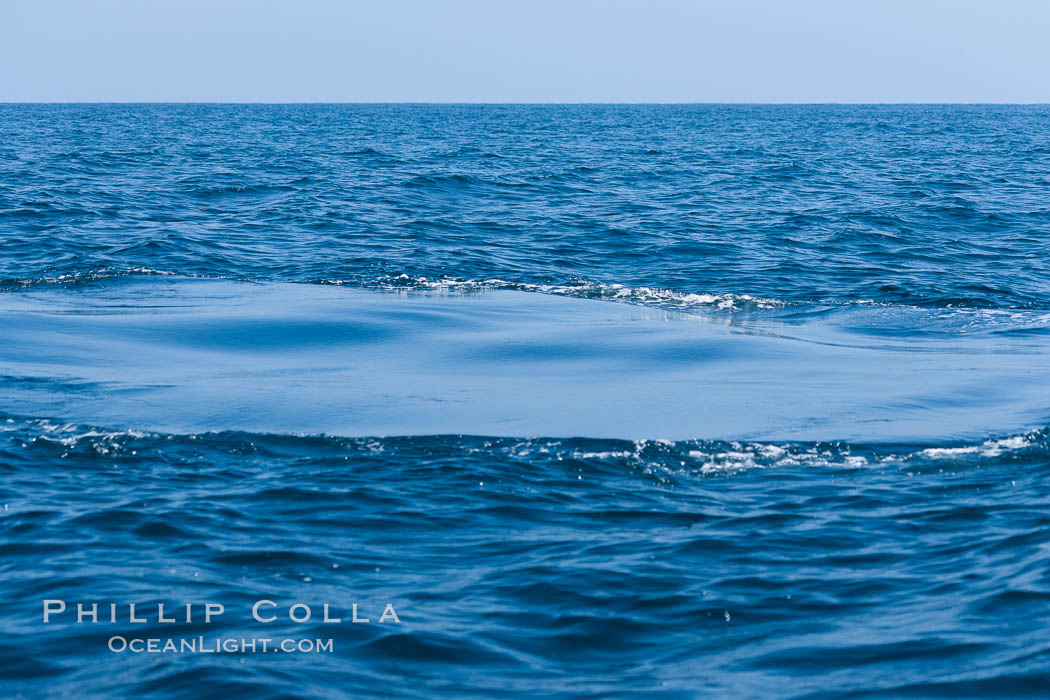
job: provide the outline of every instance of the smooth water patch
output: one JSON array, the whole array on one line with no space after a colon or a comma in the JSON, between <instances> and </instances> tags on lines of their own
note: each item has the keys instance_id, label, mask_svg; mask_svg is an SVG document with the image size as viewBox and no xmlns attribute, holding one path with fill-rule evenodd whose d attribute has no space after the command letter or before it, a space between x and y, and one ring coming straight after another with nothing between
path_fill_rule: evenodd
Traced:
<instances>
[{"instance_id":1,"label":"smooth water patch","mask_svg":"<svg viewBox=\"0 0 1050 700\"><path fill-rule=\"evenodd\" d=\"M692 314L611 302L514 291L462 293L412 291L388 292L322 285L274 284L154 277L120 280L74 288L43 287L0 295L4 343L0 347L0 404L14 412L71 421L183 433L220 430L360 436L446 434L691 439L855 439L868 441L974 439L1046 424L1045 389L1050 379L1048 319L1033 312L1004 313L872 306L790 308L773 312Z\"/></svg>"}]
</instances>

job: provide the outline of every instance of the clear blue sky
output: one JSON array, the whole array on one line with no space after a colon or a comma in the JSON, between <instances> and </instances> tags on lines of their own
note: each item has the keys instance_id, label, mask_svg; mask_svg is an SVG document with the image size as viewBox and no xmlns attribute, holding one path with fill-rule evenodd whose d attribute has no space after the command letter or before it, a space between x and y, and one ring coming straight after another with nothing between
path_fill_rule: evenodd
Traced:
<instances>
[{"instance_id":1,"label":"clear blue sky","mask_svg":"<svg viewBox=\"0 0 1050 700\"><path fill-rule=\"evenodd\" d=\"M611 0L341 0L0 0L0 101L456 101L479 102L1050 102L1050 2L1039 0Z\"/></svg>"}]
</instances>

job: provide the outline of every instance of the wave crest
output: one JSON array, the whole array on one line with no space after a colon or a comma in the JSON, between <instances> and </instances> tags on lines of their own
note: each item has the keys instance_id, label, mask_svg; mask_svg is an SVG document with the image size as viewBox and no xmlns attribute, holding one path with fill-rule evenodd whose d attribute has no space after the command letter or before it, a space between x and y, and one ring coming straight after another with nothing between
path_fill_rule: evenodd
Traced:
<instances>
[{"instance_id":1,"label":"wave crest","mask_svg":"<svg viewBox=\"0 0 1050 700\"><path fill-rule=\"evenodd\" d=\"M599 471L634 471L662 481L685 477L728 475L755 469L796 468L856 469L900 466L920 468L975 467L1004 460L1030 459L1043 462L1050 453L1050 427L976 442L941 445L892 445L837 442L778 442L698 440L630 440L587 438L514 438L456 435L351 438L322 435L249 433L232 431L180 434L102 428L41 418L0 417L0 445L57 454L59 458L103 458L107 460L157 460L165 462L195 462L213 453L218 461L232 454L270 458L378 458L426 463L448 458L511 469L522 463L564 469L582 479Z\"/></svg>"}]
</instances>

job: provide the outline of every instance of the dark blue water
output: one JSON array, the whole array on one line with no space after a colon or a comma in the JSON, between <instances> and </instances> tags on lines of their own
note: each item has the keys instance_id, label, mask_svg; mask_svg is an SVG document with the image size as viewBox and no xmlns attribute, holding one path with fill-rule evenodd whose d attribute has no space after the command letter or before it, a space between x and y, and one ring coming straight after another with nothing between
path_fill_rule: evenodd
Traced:
<instances>
[{"instance_id":1,"label":"dark blue water","mask_svg":"<svg viewBox=\"0 0 1050 700\"><path fill-rule=\"evenodd\" d=\"M154 695L161 697L530 696L1046 697L1050 674L1050 108L1034 106L441 106L0 105L0 690L5 696ZM118 640L330 640L330 650L220 653L111 650ZM77 622L76 603L98 603L98 622ZM290 606L310 606L310 620L290 621ZM43 624L44 600L67 604ZM205 623L204 603L222 604L226 611Z\"/></svg>"}]
</instances>

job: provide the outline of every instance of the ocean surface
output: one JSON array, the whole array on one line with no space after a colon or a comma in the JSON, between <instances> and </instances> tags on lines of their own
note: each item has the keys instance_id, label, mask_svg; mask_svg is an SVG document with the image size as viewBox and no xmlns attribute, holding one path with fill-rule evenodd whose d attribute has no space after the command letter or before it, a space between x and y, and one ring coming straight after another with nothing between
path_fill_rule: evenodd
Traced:
<instances>
[{"instance_id":1,"label":"ocean surface","mask_svg":"<svg viewBox=\"0 0 1050 700\"><path fill-rule=\"evenodd\" d=\"M5 697L852 697L1047 697L1050 675L1050 106L0 105L0 692ZM321 650L150 653L118 648L132 638L332 640ZM98 622L77 621L76 603L99 604ZM260 623L249 612L258 600L277 619ZM44 624L45 599L67 604ZM200 612L209 601L225 609L208 623Z\"/></svg>"}]
</instances>

